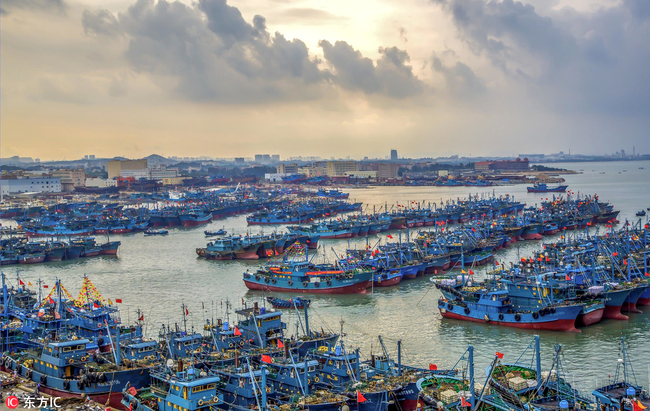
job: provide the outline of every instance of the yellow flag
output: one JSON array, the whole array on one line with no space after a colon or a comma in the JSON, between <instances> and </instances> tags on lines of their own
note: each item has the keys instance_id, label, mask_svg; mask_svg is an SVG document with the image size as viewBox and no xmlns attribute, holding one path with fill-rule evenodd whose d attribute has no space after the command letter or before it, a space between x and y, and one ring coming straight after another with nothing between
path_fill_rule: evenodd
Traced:
<instances>
[{"instance_id":1,"label":"yellow flag","mask_svg":"<svg viewBox=\"0 0 650 411\"><path fill-rule=\"evenodd\" d=\"M33 286L31 282L28 282L29 287L30 286Z\"/></svg>"},{"instance_id":2,"label":"yellow flag","mask_svg":"<svg viewBox=\"0 0 650 411\"><path fill-rule=\"evenodd\" d=\"M465 270L461 270L461 273L466 274L467 272Z\"/></svg>"},{"instance_id":3,"label":"yellow flag","mask_svg":"<svg viewBox=\"0 0 650 411\"><path fill-rule=\"evenodd\" d=\"M108 304L111 305L113 305L113 303L110 299L110 297L108 300Z\"/></svg>"}]
</instances>

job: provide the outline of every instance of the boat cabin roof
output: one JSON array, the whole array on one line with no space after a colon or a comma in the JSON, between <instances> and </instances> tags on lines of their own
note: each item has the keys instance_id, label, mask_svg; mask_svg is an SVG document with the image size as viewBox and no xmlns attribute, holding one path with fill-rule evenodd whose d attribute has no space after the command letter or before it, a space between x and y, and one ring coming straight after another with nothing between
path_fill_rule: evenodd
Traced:
<instances>
[{"instance_id":1,"label":"boat cabin roof","mask_svg":"<svg viewBox=\"0 0 650 411\"><path fill-rule=\"evenodd\" d=\"M304 369L305 367L305 362L299 362L297 363L293 363L285 364L275 363L272 365L282 368ZM308 360L307 363L307 367L317 366L320 363L316 360Z\"/></svg>"},{"instance_id":2,"label":"boat cabin roof","mask_svg":"<svg viewBox=\"0 0 650 411\"><path fill-rule=\"evenodd\" d=\"M264 319L273 317L277 316L281 313L274 310L266 309L265 313L260 313L262 312L255 313L255 311L254 306L250 308L243 309L237 311L237 314L248 316L253 316L256 318L260 319Z\"/></svg>"},{"instance_id":3,"label":"boat cabin roof","mask_svg":"<svg viewBox=\"0 0 650 411\"><path fill-rule=\"evenodd\" d=\"M48 343L48 347L49 346L57 348L70 346L79 345L85 345L90 343L90 341L86 339L81 339L77 340L73 340L60 342L56 342Z\"/></svg>"},{"instance_id":4,"label":"boat cabin roof","mask_svg":"<svg viewBox=\"0 0 650 411\"><path fill-rule=\"evenodd\" d=\"M203 385L211 383L216 383L220 381L219 377L213 376L207 377L197 378L193 380L171 380L176 384L183 386L190 387L194 387Z\"/></svg>"},{"instance_id":5,"label":"boat cabin roof","mask_svg":"<svg viewBox=\"0 0 650 411\"><path fill-rule=\"evenodd\" d=\"M148 347L155 346L158 344L154 341L145 341L147 342L142 342L131 344L128 345L129 348L143 348Z\"/></svg>"},{"instance_id":6,"label":"boat cabin roof","mask_svg":"<svg viewBox=\"0 0 650 411\"><path fill-rule=\"evenodd\" d=\"M175 339L175 341L179 342L183 342L188 341L198 340L202 338L202 335L200 334L193 334L189 335L181 337Z\"/></svg>"}]
</instances>

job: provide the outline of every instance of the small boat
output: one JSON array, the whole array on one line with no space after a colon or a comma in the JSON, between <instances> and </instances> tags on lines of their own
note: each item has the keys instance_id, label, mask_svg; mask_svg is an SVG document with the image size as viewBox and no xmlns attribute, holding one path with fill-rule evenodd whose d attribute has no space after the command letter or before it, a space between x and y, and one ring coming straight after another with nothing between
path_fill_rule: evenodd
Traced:
<instances>
[{"instance_id":1,"label":"small boat","mask_svg":"<svg viewBox=\"0 0 650 411\"><path fill-rule=\"evenodd\" d=\"M162 235L164 235L163 236L168 234L168 230L160 229L162 230L145 230L144 233L145 236Z\"/></svg>"},{"instance_id":2,"label":"small boat","mask_svg":"<svg viewBox=\"0 0 650 411\"><path fill-rule=\"evenodd\" d=\"M219 229L218 231L211 231L205 230L204 233L206 237L219 236L227 234L227 231L223 229Z\"/></svg>"},{"instance_id":3,"label":"small boat","mask_svg":"<svg viewBox=\"0 0 650 411\"><path fill-rule=\"evenodd\" d=\"M642 210L636 213L637 218L638 217L642 217L646 215L646 211L644 210Z\"/></svg>"},{"instance_id":4,"label":"small boat","mask_svg":"<svg viewBox=\"0 0 650 411\"><path fill-rule=\"evenodd\" d=\"M302 309L310 306L310 299L304 299L300 297L296 297L292 299L286 300L278 298L272 297L267 297L267 301L275 308L293 308Z\"/></svg>"},{"instance_id":5,"label":"small boat","mask_svg":"<svg viewBox=\"0 0 650 411\"><path fill-rule=\"evenodd\" d=\"M549 186L545 183L535 182L532 187L527 187L527 193L542 193L555 192L562 193L566 192L568 185Z\"/></svg>"}]
</instances>

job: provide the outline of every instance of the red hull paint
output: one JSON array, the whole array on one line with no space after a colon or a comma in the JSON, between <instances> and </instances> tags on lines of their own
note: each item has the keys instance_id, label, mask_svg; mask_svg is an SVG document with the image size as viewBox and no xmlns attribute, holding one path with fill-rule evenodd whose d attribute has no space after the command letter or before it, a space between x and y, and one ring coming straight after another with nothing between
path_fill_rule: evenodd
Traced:
<instances>
[{"instance_id":1,"label":"red hull paint","mask_svg":"<svg viewBox=\"0 0 650 411\"><path fill-rule=\"evenodd\" d=\"M106 234L108 233L108 229L95 229L94 232L96 234Z\"/></svg>"},{"instance_id":2,"label":"red hull paint","mask_svg":"<svg viewBox=\"0 0 650 411\"><path fill-rule=\"evenodd\" d=\"M352 233L347 233L343 234L336 235L332 238L350 238L352 237Z\"/></svg>"},{"instance_id":3,"label":"red hull paint","mask_svg":"<svg viewBox=\"0 0 650 411\"><path fill-rule=\"evenodd\" d=\"M110 230L111 234L123 234L130 233L133 231L130 229L116 229L114 230Z\"/></svg>"},{"instance_id":4,"label":"red hull paint","mask_svg":"<svg viewBox=\"0 0 650 411\"><path fill-rule=\"evenodd\" d=\"M387 287L396 285L400 283L402 279L402 277L395 277L388 280L384 280L380 282L378 281L374 281L374 287Z\"/></svg>"},{"instance_id":5,"label":"red hull paint","mask_svg":"<svg viewBox=\"0 0 650 411\"><path fill-rule=\"evenodd\" d=\"M624 311L632 313L642 313L642 311L636 308L637 303L635 303L625 302L621 308L621 311Z\"/></svg>"},{"instance_id":6,"label":"red hull paint","mask_svg":"<svg viewBox=\"0 0 650 411\"><path fill-rule=\"evenodd\" d=\"M45 259L45 257L32 257L23 260L19 260L19 264L29 264L42 263Z\"/></svg>"},{"instance_id":7,"label":"red hull paint","mask_svg":"<svg viewBox=\"0 0 650 411\"><path fill-rule=\"evenodd\" d=\"M117 255L118 251L118 249L108 249L106 250L102 250L100 251L100 255Z\"/></svg>"},{"instance_id":8,"label":"red hull paint","mask_svg":"<svg viewBox=\"0 0 650 411\"><path fill-rule=\"evenodd\" d=\"M406 279L414 279L418 277L417 273L415 274L403 275L403 278Z\"/></svg>"},{"instance_id":9,"label":"red hull paint","mask_svg":"<svg viewBox=\"0 0 650 411\"><path fill-rule=\"evenodd\" d=\"M521 236L523 240L541 240L543 236L542 235L542 234L537 233L535 234L525 234Z\"/></svg>"},{"instance_id":10,"label":"red hull paint","mask_svg":"<svg viewBox=\"0 0 650 411\"><path fill-rule=\"evenodd\" d=\"M92 252L86 253L82 256L87 257L93 257L101 255L99 251L94 251L96 252Z\"/></svg>"},{"instance_id":11,"label":"red hull paint","mask_svg":"<svg viewBox=\"0 0 650 411\"><path fill-rule=\"evenodd\" d=\"M628 316L621 314L621 306L606 306L604 310L604 313L603 318L606 319L625 320L627 320L630 318Z\"/></svg>"},{"instance_id":12,"label":"red hull paint","mask_svg":"<svg viewBox=\"0 0 650 411\"><path fill-rule=\"evenodd\" d=\"M256 251L249 251L247 252L239 253L235 255L237 259L252 260L256 260L260 258Z\"/></svg>"},{"instance_id":13,"label":"red hull paint","mask_svg":"<svg viewBox=\"0 0 650 411\"><path fill-rule=\"evenodd\" d=\"M604 308L596 310L591 312L584 315L579 315L576 321L578 326L588 326L599 322L602 320L604 313Z\"/></svg>"},{"instance_id":14,"label":"red hull paint","mask_svg":"<svg viewBox=\"0 0 650 411\"><path fill-rule=\"evenodd\" d=\"M206 224L208 224L211 220L202 221L198 221L186 220L182 222L182 226L185 227L194 227Z\"/></svg>"},{"instance_id":15,"label":"red hull paint","mask_svg":"<svg viewBox=\"0 0 650 411\"><path fill-rule=\"evenodd\" d=\"M575 320L567 320L557 320L552 322L540 323L515 323L495 321L490 321L489 324L509 326L509 327L525 329L547 330L554 331L559 331L582 332L575 328ZM475 318L467 317L447 311L445 313L441 313L443 317L448 318L468 321L480 323L486 323L484 320Z\"/></svg>"},{"instance_id":16,"label":"red hull paint","mask_svg":"<svg viewBox=\"0 0 650 411\"><path fill-rule=\"evenodd\" d=\"M637 301L637 306L650 306L650 298L639 298Z\"/></svg>"},{"instance_id":17,"label":"red hull paint","mask_svg":"<svg viewBox=\"0 0 650 411\"><path fill-rule=\"evenodd\" d=\"M101 405L106 404L108 399L108 404L113 408L121 410L127 409L121 404L122 394L123 393L117 392L103 394L89 395L90 399ZM81 398L81 394L72 393L58 390L52 388L41 386L40 391L49 395L57 397L72 398Z\"/></svg>"},{"instance_id":18,"label":"red hull paint","mask_svg":"<svg viewBox=\"0 0 650 411\"><path fill-rule=\"evenodd\" d=\"M347 294L366 293L366 289L370 286L370 280L343 287L320 289L313 288L309 289L291 288L286 288L255 283L244 280L245 285L252 290L270 291L291 292L297 292L315 294Z\"/></svg>"}]
</instances>

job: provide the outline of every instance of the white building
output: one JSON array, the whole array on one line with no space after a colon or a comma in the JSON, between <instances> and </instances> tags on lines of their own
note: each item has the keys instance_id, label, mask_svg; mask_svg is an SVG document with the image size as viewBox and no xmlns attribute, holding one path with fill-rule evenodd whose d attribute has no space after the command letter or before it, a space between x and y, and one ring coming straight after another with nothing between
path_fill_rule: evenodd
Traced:
<instances>
[{"instance_id":1,"label":"white building","mask_svg":"<svg viewBox=\"0 0 650 411\"><path fill-rule=\"evenodd\" d=\"M115 180L111 180L99 178L86 178L85 182L85 186L88 187L102 188L111 187L117 187L117 181Z\"/></svg>"},{"instance_id":2,"label":"white building","mask_svg":"<svg viewBox=\"0 0 650 411\"><path fill-rule=\"evenodd\" d=\"M141 179L149 179L150 174L148 169L144 168L146 169L135 169L121 170L120 176L123 177L127 177L125 178L132 177L136 179L136 180Z\"/></svg>"},{"instance_id":3,"label":"white building","mask_svg":"<svg viewBox=\"0 0 650 411\"><path fill-rule=\"evenodd\" d=\"M271 182L276 183L280 183L284 182L282 178L287 176L291 174L288 173L266 173L265 176L265 180Z\"/></svg>"},{"instance_id":4,"label":"white building","mask_svg":"<svg viewBox=\"0 0 650 411\"><path fill-rule=\"evenodd\" d=\"M352 179L376 179L378 175L378 171L349 171L345 173L345 175Z\"/></svg>"},{"instance_id":5,"label":"white building","mask_svg":"<svg viewBox=\"0 0 650 411\"><path fill-rule=\"evenodd\" d=\"M46 192L59 193L62 191L60 178L50 177L33 177L29 178L5 179L0 180L0 189L2 195L16 194L23 193Z\"/></svg>"},{"instance_id":6,"label":"white building","mask_svg":"<svg viewBox=\"0 0 650 411\"><path fill-rule=\"evenodd\" d=\"M164 166L160 166L162 167L149 169L149 174L150 172L149 178L153 180L161 180L165 178L177 178L179 175L179 170L176 168L167 168Z\"/></svg>"}]
</instances>

